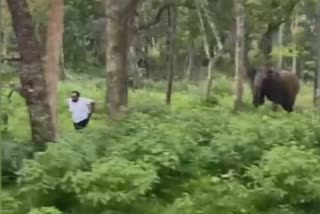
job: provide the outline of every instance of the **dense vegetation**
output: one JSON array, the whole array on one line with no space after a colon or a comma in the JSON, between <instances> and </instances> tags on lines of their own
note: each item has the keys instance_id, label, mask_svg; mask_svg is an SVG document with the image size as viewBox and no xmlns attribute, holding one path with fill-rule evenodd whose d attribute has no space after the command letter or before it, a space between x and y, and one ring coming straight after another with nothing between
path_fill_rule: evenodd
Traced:
<instances>
[{"instance_id":1,"label":"dense vegetation","mask_svg":"<svg viewBox=\"0 0 320 214\"><path fill-rule=\"evenodd\" d=\"M219 92L210 105L201 101L198 87L183 83L178 83L174 98L176 103L170 108L164 104L161 83L144 90L135 91L130 94L131 108L128 114L116 123L109 121L105 124L104 113L100 106L89 128L82 133L73 133L66 106L61 105L59 112L62 116L63 134L57 144L50 144L45 152L36 153L32 159L21 160L30 156L30 149L8 141L3 141L4 153L2 162L3 174L3 183L6 187L2 195L4 213L26 213L31 208L35 209L29 213L195 213L239 213L316 213L320 210L318 189L320 174L319 161L320 123L313 113L306 109L310 90L305 87L300 97L297 112L288 115L282 111L272 112L269 105L258 110L250 108L245 112L234 112L232 108L231 89L227 80L221 78L215 89ZM15 137L15 141L22 142L28 135L27 124L17 126L27 119L21 106L14 111L9 131ZM92 82L83 81L81 87L94 98L100 97L102 92L91 88ZM65 99L71 88L78 86L66 82L61 89L61 102ZM21 99L14 99L13 105L19 106Z\"/></svg>"},{"instance_id":2,"label":"dense vegetation","mask_svg":"<svg viewBox=\"0 0 320 214\"><path fill-rule=\"evenodd\" d=\"M20 0L6 0L12 7L2 6L2 41L0 78L1 160L1 203L0 212L6 214L132 214L142 213L153 214L239 214L315 214L320 212L320 123L319 112L313 102L319 99L320 75L320 2L313 0L178 0L174 1L154 0L129 0L120 2L135 2L136 11L122 14L131 25L118 26L121 37L107 38L114 43L133 37L132 41L120 54L105 44L106 34L105 12L117 17L117 4L121 0L70 0L66 1ZM269 61L296 74L300 79L301 87L293 113L289 114L280 108L272 112L270 102L256 109L252 104L252 95L245 75L249 68L265 61ZM82 96L94 99L97 106L88 127L80 132L74 130L66 100L72 90L79 90ZM63 44L59 44L46 30L47 26L54 26L61 14L55 17L48 3L61 2L64 7ZM123 97L129 92L127 109L114 119L106 106L112 102L110 88L126 88L116 96ZM47 129L35 126L33 120L41 123L41 115L37 114L37 107L52 105L50 98L54 98L56 113L42 110L42 116L51 115L46 119L48 127L52 127L52 142L45 142ZM15 4L23 8L21 2L26 2L33 19L13 19L19 12ZM40 101L24 94L34 79L41 98L47 98ZM45 79L50 86L59 75L58 92L40 82ZM110 59L117 55L128 56L128 60L105 62L106 56ZM43 69L40 65L42 57L55 53ZM23 29L16 26L27 26L28 37L23 37ZM234 104L237 99L242 102L242 108L237 109ZM114 75L126 81L114 83ZM136 31L130 31L125 26L136 26ZM44 138L36 138L34 133L43 134ZM246 19L244 27L240 23L241 17ZM30 69L32 63L39 66L35 69ZM51 76L42 75L51 69ZM238 4L238 10L234 13L234 4ZM122 62L129 65L121 70ZM108 3L111 8L104 8L104 3ZM48 27L48 32L56 32Z\"/></svg>"}]
</instances>

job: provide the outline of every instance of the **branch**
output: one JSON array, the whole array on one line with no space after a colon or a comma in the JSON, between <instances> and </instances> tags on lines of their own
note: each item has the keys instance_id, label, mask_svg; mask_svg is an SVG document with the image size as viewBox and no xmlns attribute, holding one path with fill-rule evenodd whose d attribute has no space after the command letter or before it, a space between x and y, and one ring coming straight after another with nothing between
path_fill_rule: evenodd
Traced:
<instances>
[{"instance_id":1,"label":"branch","mask_svg":"<svg viewBox=\"0 0 320 214\"><path fill-rule=\"evenodd\" d=\"M23 59L20 57L4 57L3 59L2 57L0 61L3 62L19 62Z\"/></svg>"},{"instance_id":2,"label":"branch","mask_svg":"<svg viewBox=\"0 0 320 214\"><path fill-rule=\"evenodd\" d=\"M208 38L205 31L205 27L204 22L201 11L201 5L200 0L196 0L195 2L200 25L200 32L201 32L204 45L204 50L208 58L212 58L211 57L210 51Z\"/></svg>"},{"instance_id":3,"label":"branch","mask_svg":"<svg viewBox=\"0 0 320 214\"><path fill-rule=\"evenodd\" d=\"M222 44L221 39L216 29L216 26L213 19L210 17L206 8L208 5L208 4L207 0L205 0L205 5L204 5L203 1L201 5L208 22L211 28L212 32L213 33L216 40L218 46L218 50L222 50L223 49L223 45Z\"/></svg>"},{"instance_id":4,"label":"branch","mask_svg":"<svg viewBox=\"0 0 320 214\"><path fill-rule=\"evenodd\" d=\"M171 2L163 5L159 8L157 13L153 20L150 20L149 22L142 24L139 26L138 27L138 31L146 30L147 29L160 22L162 15L162 14L172 6L176 5L178 7L184 7L191 10L196 8L191 5L193 4L183 3L178 4L176 3Z\"/></svg>"},{"instance_id":5,"label":"branch","mask_svg":"<svg viewBox=\"0 0 320 214\"><path fill-rule=\"evenodd\" d=\"M268 30L266 31L272 32L278 29L280 25L286 22L290 17L297 4L301 1L300 0L296 0L292 2L287 11L289 12L283 17L284 18L280 20L272 23L272 22L268 24Z\"/></svg>"},{"instance_id":6,"label":"branch","mask_svg":"<svg viewBox=\"0 0 320 214\"><path fill-rule=\"evenodd\" d=\"M138 31L141 31L146 29L160 22L161 18L163 13L170 8L173 4L172 3L169 3L165 4L161 7L159 9L155 17L154 18L154 19L147 23L143 24L139 26L138 27Z\"/></svg>"}]
</instances>

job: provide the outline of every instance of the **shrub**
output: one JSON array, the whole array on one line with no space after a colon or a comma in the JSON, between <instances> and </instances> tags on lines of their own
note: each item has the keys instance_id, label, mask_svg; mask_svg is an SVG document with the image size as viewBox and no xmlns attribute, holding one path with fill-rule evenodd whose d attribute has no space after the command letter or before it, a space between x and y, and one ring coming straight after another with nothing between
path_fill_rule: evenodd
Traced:
<instances>
[{"instance_id":1,"label":"shrub","mask_svg":"<svg viewBox=\"0 0 320 214\"><path fill-rule=\"evenodd\" d=\"M38 209L33 209L27 214L61 214L63 213L53 207L42 207Z\"/></svg>"},{"instance_id":2,"label":"shrub","mask_svg":"<svg viewBox=\"0 0 320 214\"><path fill-rule=\"evenodd\" d=\"M175 93L174 101L170 107L164 104L164 93L159 93L154 90L138 90L130 94L131 104L129 112L119 121L108 121L98 115L99 119L94 119L92 125L80 133L65 131L56 144L50 144L45 152L36 152L33 157L28 159L21 144L4 146L3 169L8 174L18 176L18 194L9 194L6 200L9 207L12 201L20 201L25 212L26 207L35 207L31 212L40 213L51 213L58 212L72 214L100 213L105 214L141 213L160 214L195 213L207 214L212 213L282 214L305 213L316 213L320 211L319 202L319 157L320 127L319 119L310 111L287 114L282 111L272 112L266 107L256 110L250 109L246 112L230 112L231 97L224 97L228 89L223 89L215 95L219 105L203 105L199 91L193 90L191 94L188 88ZM62 115L66 115L65 109L61 108ZM19 159L25 159L22 165ZM99 93L93 92L97 98Z\"/></svg>"}]
</instances>

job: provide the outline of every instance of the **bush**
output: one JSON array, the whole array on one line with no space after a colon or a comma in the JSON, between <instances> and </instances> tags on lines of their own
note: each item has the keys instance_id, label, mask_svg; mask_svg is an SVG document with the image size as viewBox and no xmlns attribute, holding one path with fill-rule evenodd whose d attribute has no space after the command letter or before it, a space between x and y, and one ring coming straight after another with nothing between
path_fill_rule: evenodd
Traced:
<instances>
[{"instance_id":1,"label":"bush","mask_svg":"<svg viewBox=\"0 0 320 214\"><path fill-rule=\"evenodd\" d=\"M38 209L33 209L27 214L62 214L61 212L53 207L42 207Z\"/></svg>"},{"instance_id":2,"label":"bush","mask_svg":"<svg viewBox=\"0 0 320 214\"><path fill-rule=\"evenodd\" d=\"M57 144L50 144L44 152L36 152L31 159L20 144L4 145L3 170L6 174L18 176L18 188L6 196L8 207L14 201L20 202L19 207L10 207L18 213L51 213L86 214L91 212L101 214L143 213L156 214L200 213L205 214L213 213L282 214L305 213L316 213L320 212L319 201L320 194L318 190L320 178L319 157L320 127L319 119L310 111L294 112L288 115L282 111L272 112L267 107L245 112L231 112L229 106L231 99L228 95L228 90L222 82L221 91L214 95L219 103L215 105L204 105L201 101L201 95L196 90L191 93L185 89L175 93L174 103L170 107L164 104L164 93L152 91L138 90L130 94L131 105L127 114L117 122L109 121L105 124L101 115L82 133L64 132ZM64 121L66 112L61 108ZM94 91L95 97L99 97L99 93ZM26 207L35 209L30 211Z\"/></svg>"},{"instance_id":3,"label":"bush","mask_svg":"<svg viewBox=\"0 0 320 214\"><path fill-rule=\"evenodd\" d=\"M16 143L8 141L2 141L1 169L2 181L3 184L7 185L15 183L17 177L16 172L20 170L22 166L23 160L27 158L31 158L33 149L31 146L27 145L23 145Z\"/></svg>"}]
</instances>

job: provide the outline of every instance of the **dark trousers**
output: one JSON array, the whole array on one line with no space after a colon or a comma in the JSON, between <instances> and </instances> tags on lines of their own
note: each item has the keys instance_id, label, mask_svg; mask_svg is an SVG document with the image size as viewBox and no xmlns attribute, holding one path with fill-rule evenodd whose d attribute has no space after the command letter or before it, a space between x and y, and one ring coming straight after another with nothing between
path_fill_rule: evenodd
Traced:
<instances>
[{"instance_id":1,"label":"dark trousers","mask_svg":"<svg viewBox=\"0 0 320 214\"><path fill-rule=\"evenodd\" d=\"M78 130L82 129L86 127L90 120L90 115L89 117L79 122L75 123L72 124L74 124L74 128L77 130Z\"/></svg>"}]
</instances>

